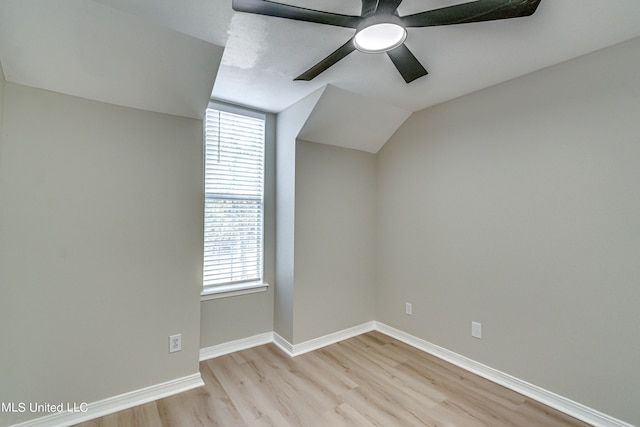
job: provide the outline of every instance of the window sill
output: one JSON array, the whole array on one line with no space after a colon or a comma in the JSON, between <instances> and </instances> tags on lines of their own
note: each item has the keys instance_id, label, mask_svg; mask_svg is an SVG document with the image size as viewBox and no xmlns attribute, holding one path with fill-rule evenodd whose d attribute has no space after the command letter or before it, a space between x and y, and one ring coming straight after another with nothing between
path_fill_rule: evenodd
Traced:
<instances>
[{"instance_id":1,"label":"window sill","mask_svg":"<svg viewBox=\"0 0 640 427\"><path fill-rule=\"evenodd\" d=\"M267 291L269 284L261 282L253 282L251 283L244 283L214 286L204 289L201 294L201 301L224 298L255 293Z\"/></svg>"}]
</instances>

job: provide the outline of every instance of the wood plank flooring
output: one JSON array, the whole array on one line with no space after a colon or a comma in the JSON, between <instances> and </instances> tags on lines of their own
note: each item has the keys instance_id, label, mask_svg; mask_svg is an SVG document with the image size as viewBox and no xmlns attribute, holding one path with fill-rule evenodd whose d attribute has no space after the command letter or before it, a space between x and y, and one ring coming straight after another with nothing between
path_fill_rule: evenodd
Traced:
<instances>
[{"instance_id":1,"label":"wood plank flooring","mask_svg":"<svg viewBox=\"0 0 640 427\"><path fill-rule=\"evenodd\" d=\"M83 427L174 426L178 427L201 426L349 427L366 426L500 427L505 426L582 427L586 424L378 332L372 332L293 358L288 357L272 343L202 362L199 367L206 386L77 425Z\"/></svg>"}]
</instances>

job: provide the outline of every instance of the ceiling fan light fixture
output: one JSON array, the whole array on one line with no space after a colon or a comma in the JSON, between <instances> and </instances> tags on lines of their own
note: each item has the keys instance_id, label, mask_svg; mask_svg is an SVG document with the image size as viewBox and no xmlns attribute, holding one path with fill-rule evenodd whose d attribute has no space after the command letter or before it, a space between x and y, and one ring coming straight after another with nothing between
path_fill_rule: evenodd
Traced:
<instances>
[{"instance_id":1,"label":"ceiling fan light fixture","mask_svg":"<svg viewBox=\"0 0 640 427\"><path fill-rule=\"evenodd\" d=\"M354 46L360 51L366 53L380 53L389 51L401 45L405 40L407 36L407 32L405 28L398 24L392 23L377 23L363 28L357 31L354 38Z\"/></svg>"}]
</instances>

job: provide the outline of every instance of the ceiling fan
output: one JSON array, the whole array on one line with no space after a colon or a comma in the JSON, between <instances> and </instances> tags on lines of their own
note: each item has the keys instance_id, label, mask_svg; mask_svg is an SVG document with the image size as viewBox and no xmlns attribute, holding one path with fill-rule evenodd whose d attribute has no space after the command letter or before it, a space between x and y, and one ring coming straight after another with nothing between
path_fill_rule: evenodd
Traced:
<instances>
[{"instance_id":1,"label":"ceiling fan","mask_svg":"<svg viewBox=\"0 0 640 427\"><path fill-rule=\"evenodd\" d=\"M386 53L407 83L428 74L426 70L404 43L407 36L407 28L426 27L468 23L515 18L533 15L541 0L479 0L436 9L405 16L399 16L397 10L402 0L362 0L361 16L345 15L315 10L264 0L233 0L232 7L236 11L356 29L355 35L335 51L299 76L294 80L310 81L355 50L367 53Z\"/></svg>"}]
</instances>

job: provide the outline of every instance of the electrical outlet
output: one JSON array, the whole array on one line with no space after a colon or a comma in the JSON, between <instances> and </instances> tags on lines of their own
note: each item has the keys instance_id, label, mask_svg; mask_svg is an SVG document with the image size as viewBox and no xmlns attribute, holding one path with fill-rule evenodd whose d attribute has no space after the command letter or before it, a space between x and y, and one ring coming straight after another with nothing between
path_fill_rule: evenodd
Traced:
<instances>
[{"instance_id":1,"label":"electrical outlet","mask_svg":"<svg viewBox=\"0 0 640 427\"><path fill-rule=\"evenodd\" d=\"M405 303L405 313L408 315L412 315L412 304L410 303Z\"/></svg>"},{"instance_id":2,"label":"electrical outlet","mask_svg":"<svg viewBox=\"0 0 640 427\"><path fill-rule=\"evenodd\" d=\"M472 321L471 326L471 333L472 337L480 339L482 338L482 327L481 323Z\"/></svg>"},{"instance_id":3,"label":"electrical outlet","mask_svg":"<svg viewBox=\"0 0 640 427\"><path fill-rule=\"evenodd\" d=\"M173 335L169 336L169 353L173 353L176 352L181 351L181 334L175 334L177 335Z\"/></svg>"}]
</instances>

